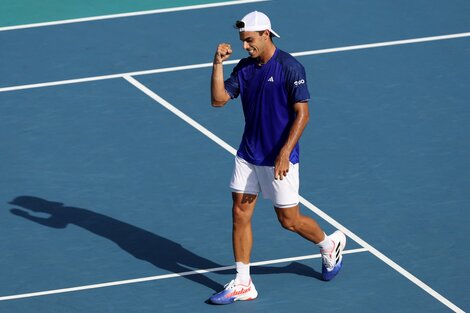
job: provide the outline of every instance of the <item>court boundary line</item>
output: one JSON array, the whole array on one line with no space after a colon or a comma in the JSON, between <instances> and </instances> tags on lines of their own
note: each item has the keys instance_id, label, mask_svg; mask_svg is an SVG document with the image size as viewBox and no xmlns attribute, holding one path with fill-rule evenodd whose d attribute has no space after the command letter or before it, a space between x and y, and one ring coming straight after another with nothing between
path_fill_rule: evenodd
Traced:
<instances>
[{"instance_id":1,"label":"court boundary line","mask_svg":"<svg viewBox=\"0 0 470 313\"><path fill-rule=\"evenodd\" d=\"M42 22L26 24L22 24L0 27L0 32L32 28L37 28L42 27L86 22L103 20L121 18L139 16L175 12L189 10L193 10L227 6L271 1L269 0L235 0L233 1L219 2L195 5L177 7L173 7L160 9L144 10L131 12L111 14L78 18L59 20L47 22Z\"/></svg>"},{"instance_id":2,"label":"court boundary line","mask_svg":"<svg viewBox=\"0 0 470 313\"><path fill-rule=\"evenodd\" d=\"M212 62L162 68L147 70L113 74L81 78L47 82L21 85L4 87L0 87L0 92L4 92L29 89L81 83L120 78L127 76L138 76L188 70L212 67ZM470 37L470 32L466 32L464 33L459 33L435 36L424 37L391 41L356 45L322 49L290 53L294 56L298 57L332 53L349 51L375 48L402 45L436 41L455 39ZM241 59L224 61L224 65L237 64Z\"/></svg>"},{"instance_id":3,"label":"court boundary line","mask_svg":"<svg viewBox=\"0 0 470 313\"><path fill-rule=\"evenodd\" d=\"M336 228L340 230L353 240L379 259L403 276L430 295L453 311L459 313L466 313L452 302L433 289L428 285L369 244L364 240L355 234L343 225L321 210L305 198L300 195L300 202L310 210L322 218ZM236 150L206 128L187 115L131 76L124 76L124 79L139 90L185 121L233 155L236 155Z\"/></svg>"},{"instance_id":4,"label":"court boundary line","mask_svg":"<svg viewBox=\"0 0 470 313\"><path fill-rule=\"evenodd\" d=\"M214 268L202 269L177 273L165 274L153 276L131 279L110 282L87 285L36 292L26 293L0 297L0 301L5 301L36 297L73 292L117 286L167 279L207 273L217 272L234 269L234 265L228 266ZM285 258L254 262L249 264L253 267L305 260L320 258L321 254L314 254L302 256ZM342 254L352 254L364 252L368 252L366 248L358 248L356 249L344 250Z\"/></svg>"}]
</instances>

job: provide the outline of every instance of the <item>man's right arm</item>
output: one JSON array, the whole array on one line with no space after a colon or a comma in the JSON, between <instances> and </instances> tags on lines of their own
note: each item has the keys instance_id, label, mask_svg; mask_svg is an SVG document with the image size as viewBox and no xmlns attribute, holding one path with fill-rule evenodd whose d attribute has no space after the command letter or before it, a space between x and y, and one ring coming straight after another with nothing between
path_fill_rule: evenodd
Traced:
<instances>
[{"instance_id":1,"label":"man's right arm","mask_svg":"<svg viewBox=\"0 0 470 313\"><path fill-rule=\"evenodd\" d=\"M229 58L232 53L232 50L229 44L223 44L218 45L214 58L212 73L211 84L211 102L212 106L217 107L221 107L225 105L231 98L225 89L223 67L223 61Z\"/></svg>"}]
</instances>

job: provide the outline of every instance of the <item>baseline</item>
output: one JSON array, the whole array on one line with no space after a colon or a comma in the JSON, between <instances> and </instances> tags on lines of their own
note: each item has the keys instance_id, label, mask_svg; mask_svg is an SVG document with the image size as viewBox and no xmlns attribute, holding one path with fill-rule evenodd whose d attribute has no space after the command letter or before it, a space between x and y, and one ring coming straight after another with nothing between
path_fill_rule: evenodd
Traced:
<instances>
[{"instance_id":1,"label":"baseline","mask_svg":"<svg viewBox=\"0 0 470 313\"><path fill-rule=\"evenodd\" d=\"M71 19L62 20L47 22L37 23L18 25L12 26L0 27L0 32L5 31L17 30L21 29L42 27L85 22L101 20L136 16L156 14L189 10L192 10L209 8L226 6L269 1L271 0L236 0L234 1L229 1L205 4L185 6L161 9L149 10L125 13L105 15Z\"/></svg>"},{"instance_id":2,"label":"baseline","mask_svg":"<svg viewBox=\"0 0 470 313\"><path fill-rule=\"evenodd\" d=\"M131 284L151 281L167 279L180 277L199 274L204 274L213 272L217 272L234 269L236 267L232 265L232 266L219 267L215 268L203 269L191 271L154 276L132 279L111 282L74 287L37 292L5 296L0 297L0 301L15 300L19 299L43 296L80 291L94 289ZM278 259L250 263L251 266L261 266L289 262L306 260L320 258L321 254L313 254L315 255L310 255ZM352 254L368 251L364 248L357 248L359 249L344 250L343 254Z\"/></svg>"}]
</instances>

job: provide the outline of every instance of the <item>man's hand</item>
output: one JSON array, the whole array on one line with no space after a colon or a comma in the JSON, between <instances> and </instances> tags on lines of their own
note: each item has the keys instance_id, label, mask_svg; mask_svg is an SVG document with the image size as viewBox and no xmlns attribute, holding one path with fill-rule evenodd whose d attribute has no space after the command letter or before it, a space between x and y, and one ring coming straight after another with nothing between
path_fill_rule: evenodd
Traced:
<instances>
[{"instance_id":1,"label":"man's hand","mask_svg":"<svg viewBox=\"0 0 470 313\"><path fill-rule=\"evenodd\" d=\"M286 177L289 170L290 162L289 158L290 154L288 153L284 153L281 149L281 152L276 159L274 169L274 178L275 180L279 179L281 180L285 177Z\"/></svg>"},{"instance_id":2,"label":"man's hand","mask_svg":"<svg viewBox=\"0 0 470 313\"><path fill-rule=\"evenodd\" d=\"M217 50L214 57L214 64L222 64L222 62L228 59L232 53L232 49L230 44L224 43L222 43L218 45Z\"/></svg>"}]
</instances>

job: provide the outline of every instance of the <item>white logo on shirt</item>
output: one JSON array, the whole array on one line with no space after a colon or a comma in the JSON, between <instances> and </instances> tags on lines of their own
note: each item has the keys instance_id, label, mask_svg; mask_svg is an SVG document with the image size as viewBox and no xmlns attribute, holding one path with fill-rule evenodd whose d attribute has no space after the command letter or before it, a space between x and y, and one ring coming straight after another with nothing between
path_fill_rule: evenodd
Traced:
<instances>
[{"instance_id":1,"label":"white logo on shirt","mask_svg":"<svg viewBox=\"0 0 470 313\"><path fill-rule=\"evenodd\" d=\"M273 76L271 76L268 80L268 82L274 82Z\"/></svg>"},{"instance_id":2,"label":"white logo on shirt","mask_svg":"<svg viewBox=\"0 0 470 313\"><path fill-rule=\"evenodd\" d=\"M294 84L296 87L300 85L305 84L305 80L303 79L301 79L297 81L294 81Z\"/></svg>"}]
</instances>

